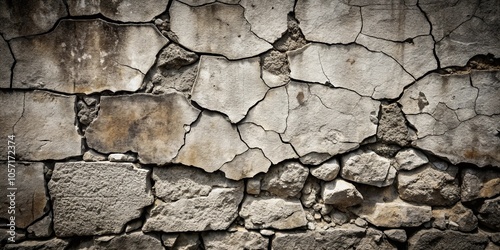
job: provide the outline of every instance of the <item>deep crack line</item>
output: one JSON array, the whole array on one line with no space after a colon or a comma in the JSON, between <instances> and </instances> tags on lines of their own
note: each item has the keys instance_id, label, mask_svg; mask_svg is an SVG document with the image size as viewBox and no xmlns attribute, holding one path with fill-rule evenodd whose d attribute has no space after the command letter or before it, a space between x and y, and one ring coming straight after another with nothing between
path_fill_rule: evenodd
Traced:
<instances>
[{"instance_id":1,"label":"deep crack line","mask_svg":"<svg viewBox=\"0 0 500 250\"><path fill-rule=\"evenodd\" d=\"M15 136L15 128L20 120L24 117L26 101L26 92L23 92L23 107L21 115L17 121L16 121L12 127L12 132Z\"/></svg>"}]
</instances>

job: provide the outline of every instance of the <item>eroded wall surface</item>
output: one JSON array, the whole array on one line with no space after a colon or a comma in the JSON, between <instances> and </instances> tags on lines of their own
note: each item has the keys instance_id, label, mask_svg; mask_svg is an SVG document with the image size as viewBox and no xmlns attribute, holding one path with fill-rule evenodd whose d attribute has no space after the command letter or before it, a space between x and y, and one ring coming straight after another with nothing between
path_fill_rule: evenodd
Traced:
<instances>
[{"instance_id":1,"label":"eroded wall surface","mask_svg":"<svg viewBox=\"0 0 500 250\"><path fill-rule=\"evenodd\" d=\"M0 153L1 173L0 246L6 249L449 249L500 249L500 2L496 0L335 0L331 1L287 0L264 1L244 0L125 0L109 1L99 0L9 1L0 1ZM15 162L8 156L13 144L15 140ZM12 187L16 187L14 210L10 197ZM8 180L10 169L15 169L15 178ZM8 226L14 213L15 228Z\"/></svg>"}]
</instances>

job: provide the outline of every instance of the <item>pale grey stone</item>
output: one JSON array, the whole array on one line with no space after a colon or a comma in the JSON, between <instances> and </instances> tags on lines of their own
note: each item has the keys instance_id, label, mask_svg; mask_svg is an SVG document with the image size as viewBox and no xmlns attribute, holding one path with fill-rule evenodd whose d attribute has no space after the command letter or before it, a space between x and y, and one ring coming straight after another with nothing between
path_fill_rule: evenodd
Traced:
<instances>
[{"instance_id":1,"label":"pale grey stone","mask_svg":"<svg viewBox=\"0 0 500 250\"><path fill-rule=\"evenodd\" d=\"M179 236L179 234L172 234L168 233L170 234L163 234L161 235L161 239L163 243L166 247L168 247L172 248L174 245L176 241Z\"/></svg>"},{"instance_id":2,"label":"pale grey stone","mask_svg":"<svg viewBox=\"0 0 500 250\"><path fill-rule=\"evenodd\" d=\"M442 249L448 249L453 245L453 249L460 250L483 250L487 246L489 241L487 235L479 233L468 234L449 230L443 231L435 229L429 230L423 230L419 231L408 239L408 249L411 250Z\"/></svg>"},{"instance_id":3,"label":"pale grey stone","mask_svg":"<svg viewBox=\"0 0 500 250\"><path fill-rule=\"evenodd\" d=\"M261 234L265 236L271 236L275 235L275 231L273 230L265 229L261 229L260 231L260 235Z\"/></svg>"},{"instance_id":4,"label":"pale grey stone","mask_svg":"<svg viewBox=\"0 0 500 250\"><path fill-rule=\"evenodd\" d=\"M378 127L377 134L377 139L384 143L391 144L395 144L400 146L404 146L408 144L409 140L409 130L406 124L406 121L402 112L398 105L395 103L386 105L382 104L381 107L381 114Z\"/></svg>"},{"instance_id":5,"label":"pale grey stone","mask_svg":"<svg viewBox=\"0 0 500 250\"><path fill-rule=\"evenodd\" d=\"M238 206L243 198L244 184L242 181L237 182L226 179L221 172L211 174L199 169L180 166L174 166L172 167L155 167L153 173L153 177L155 184L156 195L161 199L156 201L144 226L143 231L148 232L152 231L175 232L217 230L226 230L237 216Z\"/></svg>"},{"instance_id":6,"label":"pale grey stone","mask_svg":"<svg viewBox=\"0 0 500 250\"><path fill-rule=\"evenodd\" d=\"M268 197L257 197L247 196L244 200L239 214L245 221L245 228L250 229L272 228L277 229L291 229L306 226L307 222L303 208L299 200L293 199L287 199Z\"/></svg>"},{"instance_id":7,"label":"pale grey stone","mask_svg":"<svg viewBox=\"0 0 500 250\"><path fill-rule=\"evenodd\" d=\"M16 160L25 160L36 161L53 159L58 160L81 155L81 137L75 124L75 96L66 96L43 91L21 92L15 91L13 92L0 92L0 105L2 108L0 112L0 133L1 137L6 139L8 135L15 135L15 142L23 142L16 144ZM0 155L0 160L7 160L8 144L6 140L0 147L5 154Z\"/></svg>"},{"instance_id":8,"label":"pale grey stone","mask_svg":"<svg viewBox=\"0 0 500 250\"><path fill-rule=\"evenodd\" d=\"M5 39L10 39L16 37L26 36L38 34L48 31L54 26L59 19L67 15L66 7L63 0L49 1L50 2L31 0L26 1L12 1L14 2L4 1L0 2L0 31Z\"/></svg>"},{"instance_id":9,"label":"pale grey stone","mask_svg":"<svg viewBox=\"0 0 500 250\"><path fill-rule=\"evenodd\" d=\"M15 223L17 228L26 228L33 222L44 215L47 204L47 198L45 190L44 171L44 164L39 162L35 163L21 162L17 161L13 162L1 162L0 173L3 179L0 185L1 204L0 209L0 218L4 219L10 223L10 217L15 216ZM13 180L8 179L10 171L8 169L16 170ZM18 188L14 190L9 190L9 188ZM8 211L13 210L15 214ZM10 185L12 183L15 185Z\"/></svg>"},{"instance_id":10,"label":"pale grey stone","mask_svg":"<svg viewBox=\"0 0 500 250\"><path fill-rule=\"evenodd\" d=\"M306 39L310 41L314 41L331 44L334 43L342 43L346 44L354 42L357 36L361 30L362 24L361 12L359 7L350 6L344 1L339 0L329 1L311 1L299 0L295 7L296 17L300 24L300 27Z\"/></svg>"},{"instance_id":11,"label":"pale grey stone","mask_svg":"<svg viewBox=\"0 0 500 250\"><path fill-rule=\"evenodd\" d=\"M340 170L340 165L337 159L334 158L325 162L318 166L310 168L311 175L312 175L317 178L324 181L331 181L336 178Z\"/></svg>"},{"instance_id":12,"label":"pale grey stone","mask_svg":"<svg viewBox=\"0 0 500 250\"><path fill-rule=\"evenodd\" d=\"M355 219L354 224L359 227L366 228L368 226L368 222L367 224L366 220L363 219L358 217L358 218Z\"/></svg>"},{"instance_id":13,"label":"pale grey stone","mask_svg":"<svg viewBox=\"0 0 500 250\"><path fill-rule=\"evenodd\" d=\"M437 68L437 62L433 52L434 42L431 36L419 36L405 42L400 42L390 41L361 34L357 37L356 42L364 46L372 51L380 51L392 57L409 73L415 78L419 78L428 72Z\"/></svg>"},{"instance_id":14,"label":"pale grey stone","mask_svg":"<svg viewBox=\"0 0 500 250\"><path fill-rule=\"evenodd\" d=\"M485 115L490 116L488 115L500 114L500 102L497 100L500 95L500 72L482 72L479 71L471 73L471 78L472 86L477 87L479 91L477 98L475 101L475 110L478 114Z\"/></svg>"},{"instance_id":15,"label":"pale grey stone","mask_svg":"<svg viewBox=\"0 0 500 250\"><path fill-rule=\"evenodd\" d=\"M315 180L312 178L308 178L305 183L303 188L301 192L302 193L301 197L301 201L304 207L310 208L311 207L315 204L318 197L321 191L321 187L319 183Z\"/></svg>"},{"instance_id":16,"label":"pale grey stone","mask_svg":"<svg viewBox=\"0 0 500 250\"><path fill-rule=\"evenodd\" d=\"M392 165L390 160L384 157L377 155L375 152L367 150L367 151L358 150L341 157L342 167L341 174L342 178L359 183L380 187L391 185L395 179L396 171Z\"/></svg>"},{"instance_id":17,"label":"pale grey stone","mask_svg":"<svg viewBox=\"0 0 500 250\"><path fill-rule=\"evenodd\" d=\"M337 87L345 88L354 91L363 96L370 96L376 99L391 99L398 98L404 87L408 85L414 81L413 77L406 72L395 60L379 52L371 52L359 45L346 45L348 46L316 44L313 43L295 51L288 52L292 79L310 82L316 82Z\"/></svg>"},{"instance_id":18,"label":"pale grey stone","mask_svg":"<svg viewBox=\"0 0 500 250\"><path fill-rule=\"evenodd\" d=\"M485 200L483 204L479 207L478 212L479 212L478 217L480 224L489 228L493 230L498 231L500 230L500 197L495 197L497 198Z\"/></svg>"},{"instance_id":19,"label":"pale grey stone","mask_svg":"<svg viewBox=\"0 0 500 250\"><path fill-rule=\"evenodd\" d=\"M318 153L331 156L347 152L358 147L363 140L375 134L377 127L377 117L379 109L379 102L367 97L362 97L355 93L344 89L335 89L321 85L313 84L309 85L304 83L292 82L288 85L289 105L290 112L287 121L287 128L282 137L285 142L290 142L300 156L305 156L311 153ZM330 118L335 116L335 120ZM353 127L358 128L353 131ZM355 117L351 114L357 114Z\"/></svg>"},{"instance_id":20,"label":"pale grey stone","mask_svg":"<svg viewBox=\"0 0 500 250\"><path fill-rule=\"evenodd\" d=\"M288 113L288 96L287 92L286 87L277 87L279 88L270 89L267 93L264 99L255 105L248 113L246 117L242 122L248 122L253 123L260 126L266 130L270 130L274 131L278 133L283 133L286 129L286 124Z\"/></svg>"},{"instance_id":21,"label":"pale grey stone","mask_svg":"<svg viewBox=\"0 0 500 250\"><path fill-rule=\"evenodd\" d=\"M163 248L161 241L158 237L150 235L144 234L141 232L132 232L134 233L111 236L111 239L106 236L97 238L94 239L94 249L97 250L131 250L135 249L154 250L164 249Z\"/></svg>"},{"instance_id":22,"label":"pale grey stone","mask_svg":"<svg viewBox=\"0 0 500 250\"><path fill-rule=\"evenodd\" d=\"M134 162L136 161L136 157L130 154L115 153L108 155L108 160L112 162Z\"/></svg>"},{"instance_id":23,"label":"pale grey stone","mask_svg":"<svg viewBox=\"0 0 500 250\"><path fill-rule=\"evenodd\" d=\"M66 249L69 245L70 244L69 240L65 239L54 238L49 240L41 241L26 241L16 244L8 244L4 246L4 250L34 250L32 249L41 250L55 250Z\"/></svg>"},{"instance_id":24,"label":"pale grey stone","mask_svg":"<svg viewBox=\"0 0 500 250\"><path fill-rule=\"evenodd\" d=\"M304 185L309 173L309 169L301 164L297 162L284 162L286 163L281 163L270 168L270 170L263 176L262 180L261 189L268 191L272 193L281 197L292 197L300 193Z\"/></svg>"},{"instance_id":25,"label":"pale grey stone","mask_svg":"<svg viewBox=\"0 0 500 250\"><path fill-rule=\"evenodd\" d=\"M34 223L27 228L27 232L37 238L40 237L40 238L49 237L53 234L52 223L52 216L50 213L47 215L42 219Z\"/></svg>"},{"instance_id":26,"label":"pale grey stone","mask_svg":"<svg viewBox=\"0 0 500 250\"><path fill-rule=\"evenodd\" d=\"M500 172L493 170L484 170L469 168L462 170L461 175L462 184L461 185L461 197L462 201L466 202L471 201L477 199L486 198L490 198L496 196L500 193Z\"/></svg>"},{"instance_id":27,"label":"pale grey stone","mask_svg":"<svg viewBox=\"0 0 500 250\"><path fill-rule=\"evenodd\" d=\"M251 148L243 153L238 155L231 161L223 164L219 171L224 172L226 178L234 180L240 180L244 178L250 178L254 176L259 173L266 173L271 165L271 162L268 160L260 149L253 149Z\"/></svg>"},{"instance_id":28,"label":"pale grey stone","mask_svg":"<svg viewBox=\"0 0 500 250\"><path fill-rule=\"evenodd\" d=\"M247 0L243 0L238 2L244 9L244 16L251 26L251 29L254 34L270 43L274 43L278 39L287 31L287 17L288 13L293 11L294 5L294 0L288 0L266 1Z\"/></svg>"},{"instance_id":29,"label":"pale grey stone","mask_svg":"<svg viewBox=\"0 0 500 250\"><path fill-rule=\"evenodd\" d=\"M407 235L405 230L403 229L388 229L390 230L385 230L384 233L389 239L400 243L403 243L407 241Z\"/></svg>"},{"instance_id":30,"label":"pale grey stone","mask_svg":"<svg viewBox=\"0 0 500 250\"><path fill-rule=\"evenodd\" d=\"M247 180L246 187L246 192L249 194L256 195L260 194L261 189L260 191L261 182L260 178L254 178Z\"/></svg>"},{"instance_id":31,"label":"pale grey stone","mask_svg":"<svg viewBox=\"0 0 500 250\"><path fill-rule=\"evenodd\" d=\"M286 84L291 80L289 74L290 72L288 60L286 53L281 52L276 50L271 50L263 55L262 74L262 78L266 84L270 87L277 87L282 86Z\"/></svg>"},{"instance_id":32,"label":"pale grey stone","mask_svg":"<svg viewBox=\"0 0 500 250\"><path fill-rule=\"evenodd\" d=\"M149 0L145 1L139 0L122 0L109 2L104 0L69 0L67 3L69 11L72 16L79 16L100 14L116 21L127 22L147 22L153 20L153 18L159 15L166 10L169 1L165 1Z\"/></svg>"},{"instance_id":33,"label":"pale grey stone","mask_svg":"<svg viewBox=\"0 0 500 250\"><path fill-rule=\"evenodd\" d=\"M176 242L172 248L174 249L181 250L196 250L200 249L201 243L199 235L194 233L181 233L177 238Z\"/></svg>"},{"instance_id":34,"label":"pale grey stone","mask_svg":"<svg viewBox=\"0 0 500 250\"><path fill-rule=\"evenodd\" d=\"M220 54L230 59L240 59L255 56L264 52L272 48L271 45L254 34L251 30L251 25L246 20L244 15L245 9L239 5L230 5L219 3L214 3L197 7L193 7L174 1L170 7L171 29L177 38L179 43L194 51L206 53Z\"/></svg>"},{"instance_id":35,"label":"pale grey stone","mask_svg":"<svg viewBox=\"0 0 500 250\"><path fill-rule=\"evenodd\" d=\"M460 188L458 182L458 167L454 166L450 166L445 170L437 169L431 162L419 168L409 171L401 171L398 175L398 191L402 199L420 204L435 206L443 206L455 204L460 198Z\"/></svg>"},{"instance_id":36,"label":"pale grey stone","mask_svg":"<svg viewBox=\"0 0 500 250\"><path fill-rule=\"evenodd\" d=\"M249 109L259 101L263 99L269 89L260 77L260 67L259 58L254 58L235 61L230 61L222 57L206 56L202 56L200 60L200 66L194 87L192 93L192 100L206 109L218 111L227 115L232 123L236 123L243 119L247 114Z\"/></svg>"},{"instance_id":37,"label":"pale grey stone","mask_svg":"<svg viewBox=\"0 0 500 250\"><path fill-rule=\"evenodd\" d=\"M331 204L340 207L348 207L360 204L363 200L363 196L359 192L354 185L341 179L337 179L330 182L323 184L322 189L322 197L326 205L327 204Z\"/></svg>"},{"instance_id":38,"label":"pale grey stone","mask_svg":"<svg viewBox=\"0 0 500 250\"><path fill-rule=\"evenodd\" d=\"M0 42L0 88L10 88L11 81L11 68L14 62L14 58L13 58L9 48L8 44L5 40L1 39Z\"/></svg>"},{"instance_id":39,"label":"pale grey stone","mask_svg":"<svg viewBox=\"0 0 500 250\"><path fill-rule=\"evenodd\" d=\"M198 121L192 126L190 131L186 136L185 143L176 158L174 162L186 165L198 167L208 172L213 172L219 169L223 164L232 160L238 155L248 150L248 147L241 140L236 127L219 114L206 111L204 111Z\"/></svg>"},{"instance_id":40,"label":"pale grey stone","mask_svg":"<svg viewBox=\"0 0 500 250\"><path fill-rule=\"evenodd\" d=\"M142 227L143 223L141 219L138 219L131 221L126 225L125 232L127 233L138 230L139 229Z\"/></svg>"},{"instance_id":41,"label":"pale grey stone","mask_svg":"<svg viewBox=\"0 0 500 250\"><path fill-rule=\"evenodd\" d=\"M202 234L205 249L210 250L224 250L243 249L254 250L267 249L268 244L269 240L264 237L260 234L256 232L247 231L243 229L241 231L231 232L207 232Z\"/></svg>"},{"instance_id":42,"label":"pale grey stone","mask_svg":"<svg viewBox=\"0 0 500 250\"><path fill-rule=\"evenodd\" d=\"M255 125L252 123L244 123L238 126L238 130L240 133L242 140L251 148L257 148L261 149L267 159L268 158L273 164L277 164L285 160L290 159L298 158L298 157L290 144L284 143L281 140L280 135L273 131L265 131L262 127Z\"/></svg>"},{"instance_id":43,"label":"pale grey stone","mask_svg":"<svg viewBox=\"0 0 500 250\"><path fill-rule=\"evenodd\" d=\"M397 163L396 168L399 170L412 170L425 164L429 162L428 158L422 152L412 148L407 148L402 150L401 150L396 154L395 158Z\"/></svg>"},{"instance_id":44,"label":"pale grey stone","mask_svg":"<svg viewBox=\"0 0 500 250\"><path fill-rule=\"evenodd\" d=\"M190 6L199 6L217 2L221 3L230 4L238 4L239 0L180 0L180 2L184 3Z\"/></svg>"},{"instance_id":45,"label":"pale grey stone","mask_svg":"<svg viewBox=\"0 0 500 250\"><path fill-rule=\"evenodd\" d=\"M307 154L302 156L299 158L300 162L307 165L311 165L316 166L321 164L332 157L333 156L327 153L325 153L311 152Z\"/></svg>"},{"instance_id":46,"label":"pale grey stone","mask_svg":"<svg viewBox=\"0 0 500 250\"><path fill-rule=\"evenodd\" d=\"M142 210L153 203L153 196L150 191L149 174L148 170L139 168L133 163L118 163L104 162L100 163L72 162L70 163L56 163L48 188L53 202L55 236L62 237L96 235L120 233L127 222L140 217Z\"/></svg>"},{"instance_id":47,"label":"pale grey stone","mask_svg":"<svg viewBox=\"0 0 500 250\"><path fill-rule=\"evenodd\" d=\"M185 132L184 126L193 123L199 115L200 111L191 106L185 98L179 94L154 95L144 94L132 94L134 95L106 96L101 97L99 116L86 130L86 136L89 147L104 153L129 151L136 152L141 163L150 163L163 164L171 162L183 145Z\"/></svg>"},{"instance_id":48,"label":"pale grey stone","mask_svg":"<svg viewBox=\"0 0 500 250\"><path fill-rule=\"evenodd\" d=\"M443 207L434 208L432 212L434 220L432 225L444 225L437 228L444 230L449 229L462 231L463 232L470 232L476 229L478 225L478 221L472 210L469 209L463 206L461 202L457 202L453 207L449 208L441 208ZM457 229L453 229L450 224L456 224Z\"/></svg>"},{"instance_id":49,"label":"pale grey stone","mask_svg":"<svg viewBox=\"0 0 500 250\"><path fill-rule=\"evenodd\" d=\"M387 227L391 228L404 227L417 227L431 220L432 216L431 206L411 204L399 199L397 191L392 186L381 189L375 187L365 186L358 189L364 198L363 203L359 206L354 207L350 209L353 213L378 227Z\"/></svg>"},{"instance_id":50,"label":"pale grey stone","mask_svg":"<svg viewBox=\"0 0 500 250\"><path fill-rule=\"evenodd\" d=\"M107 90L114 91L135 91L139 89L145 74L154 63L156 54L169 41L156 30L152 24L113 24L97 19L93 20L62 20L55 30L43 35L26 38L15 39L11 41L12 50L17 63L14 68L13 87L20 88L31 88L48 89L68 93L92 93Z\"/></svg>"},{"instance_id":51,"label":"pale grey stone","mask_svg":"<svg viewBox=\"0 0 500 250\"><path fill-rule=\"evenodd\" d=\"M107 158L107 156L99 153L94 150L90 149L84 153L83 156L83 160L89 162L105 161Z\"/></svg>"}]
</instances>

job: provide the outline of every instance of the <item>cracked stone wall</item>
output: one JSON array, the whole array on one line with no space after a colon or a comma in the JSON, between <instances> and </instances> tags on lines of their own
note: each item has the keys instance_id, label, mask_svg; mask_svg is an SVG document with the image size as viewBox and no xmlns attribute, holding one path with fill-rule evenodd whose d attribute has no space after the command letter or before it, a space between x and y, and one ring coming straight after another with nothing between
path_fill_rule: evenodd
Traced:
<instances>
[{"instance_id":1,"label":"cracked stone wall","mask_svg":"<svg viewBox=\"0 0 500 250\"><path fill-rule=\"evenodd\" d=\"M100 1L88 0L16 1L0 0L0 223L0 249L275 249L500 249L500 2L496 0L263 0L128 0ZM16 135L16 223L14 240L9 225L7 136Z\"/></svg>"}]
</instances>

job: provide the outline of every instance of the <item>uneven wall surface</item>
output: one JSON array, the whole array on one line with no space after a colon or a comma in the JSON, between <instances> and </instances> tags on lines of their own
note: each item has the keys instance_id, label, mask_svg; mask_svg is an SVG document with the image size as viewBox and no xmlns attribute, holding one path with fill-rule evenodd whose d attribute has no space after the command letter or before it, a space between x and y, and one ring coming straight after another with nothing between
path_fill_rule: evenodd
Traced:
<instances>
[{"instance_id":1,"label":"uneven wall surface","mask_svg":"<svg viewBox=\"0 0 500 250\"><path fill-rule=\"evenodd\" d=\"M5 249L434 249L500 249L500 1L496 0L284 0L266 1L244 0L85 0L17 1L1 0L0 5L0 198L0 248Z\"/></svg>"}]
</instances>

